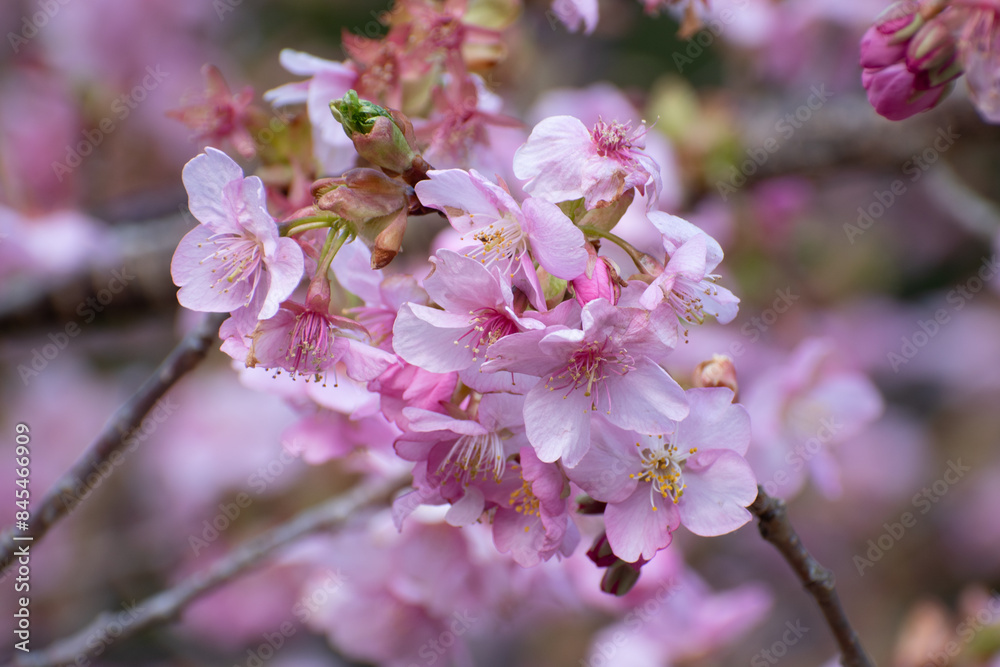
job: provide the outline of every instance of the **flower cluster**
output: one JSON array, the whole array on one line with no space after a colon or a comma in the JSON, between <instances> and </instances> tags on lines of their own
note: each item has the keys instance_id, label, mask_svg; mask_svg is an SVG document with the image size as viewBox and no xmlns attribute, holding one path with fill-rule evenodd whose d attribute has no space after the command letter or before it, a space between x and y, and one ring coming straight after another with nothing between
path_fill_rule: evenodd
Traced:
<instances>
[{"instance_id":1,"label":"flower cluster","mask_svg":"<svg viewBox=\"0 0 1000 667\"><path fill-rule=\"evenodd\" d=\"M202 223L185 237L174 256L173 273L182 305L195 310L232 313L221 329L224 351L250 368L265 368L279 384L299 380L371 399L314 399L322 414L352 417L339 420L309 414L291 437L316 460L351 454L352 446L315 446L316 439L344 440L346 423L395 443L365 443L365 447L412 463L413 489L395 501L394 516L400 525L419 505L446 505L449 524L489 523L497 549L525 567L572 553L581 539L574 515L603 511L607 531L592 559L609 570L605 589L623 593L614 563L637 568L665 548L680 525L706 537L732 531L747 522L757 483L744 457L750 440L749 416L734 400L735 375L729 372L698 372L699 381L686 390L663 367L675 346L709 315L725 323L735 318L739 299L717 282L722 250L712 238L684 219L654 209L661 183L660 166L642 150L647 127L602 118L590 129L573 116L552 116L538 123L513 156L512 172L524 182L516 189L471 169L433 169L423 156L428 144L419 140L404 113L381 107L350 90L329 106L358 153L373 165L314 182L312 205L296 210L280 223L267 211L262 183L215 148L193 159L183 171L192 213ZM453 229L430 258L431 272L422 279L383 269L398 255L409 213L439 212ZM613 232L632 203L664 254L643 253ZM604 252L607 247L622 250L630 263L621 265Z\"/></svg>"},{"instance_id":2,"label":"flower cluster","mask_svg":"<svg viewBox=\"0 0 1000 667\"><path fill-rule=\"evenodd\" d=\"M1000 83L997 77L997 59L1000 55L1000 14L991 3L951 2L941 0L899 0L884 11L862 37L860 63L863 68L862 81L872 105L879 114L892 120L901 120L936 106L950 91L953 81L964 73L974 102L984 119L994 123L1000 121Z\"/></svg>"}]
</instances>

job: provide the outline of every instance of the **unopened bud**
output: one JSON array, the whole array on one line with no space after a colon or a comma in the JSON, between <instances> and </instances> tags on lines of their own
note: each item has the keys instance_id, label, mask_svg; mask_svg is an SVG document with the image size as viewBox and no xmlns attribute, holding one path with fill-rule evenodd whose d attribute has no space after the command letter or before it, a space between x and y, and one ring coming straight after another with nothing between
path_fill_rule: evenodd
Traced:
<instances>
[{"instance_id":1,"label":"unopened bud","mask_svg":"<svg viewBox=\"0 0 1000 667\"><path fill-rule=\"evenodd\" d=\"M878 68L885 67L900 61L905 57L907 49L907 42L895 43L891 41L891 36L879 31L876 26L872 26L863 35L860 44L860 65L865 68Z\"/></svg>"},{"instance_id":2,"label":"unopened bud","mask_svg":"<svg viewBox=\"0 0 1000 667\"><path fill-rule=\"evenodd\" d=\"M330 102L330 108L335 118L343 125L345 132L352 140L359 155L387 171L397 174L401 174L410 170L418 154L415 148L416 142L411 123L401 113L386 109L369 101L360 99L355 90L349 90L342 99Z\"/></svg>"},{"instance_id":3,"label":"unopened bud","mask_svg":"<svg viewBox=\"0 0 1000 667\"><path fill-rule=\"evenodd\" d=\"M948 87L940 85L935 87L929 86L929 76L926 72L916 75L909 71L904 63L900 62L880 69L869 68L862 71L862 83L865 88L869 102L880 115L891 120L901 120L936 106L948 92Z\"/></svg>"},{"instance_id":4,"label":"unopened bud","mask_svg":"<svg viewBox=\"0 0 1000 667\"><path fill-rule=\"evenodd\" d=\"M407 210L402 210L394 216L376 237L372 248L371 259L371 269L380 269L389 264L400 251L407 223Z\"/></svg>"},{"instance_id":5,"label":"unopened bud","mask_svg":"<svg viewBox=\"0 0 1000 667\"><path fill-rule=\"evenodd\" d=\"M380 171L372 169L358 168L349 171L337 178L326 178L316 181L311 188L318 208L329 211L346 220L359 223L391 214L401 209L409 209L409 189L405 184L384 174Z\"/></svg>"},{"instance_id":6,"label":"unopened bud","mask_svg":"<svg viewBox=\"0 0 1000 667\"><path fill-rule=\"evenodd\" d=\"M915 87L919 90L937 90L945 87L946 93L950 91L950 86L947 86L964 73L962 65L957 56L955 59L939 68L922 73L915 79Z\"/></svg>"},{"instance_id":7,"label":"unopened bud","mask_svg":"<svg viewBox=\"0 0 1000 667\"><path fill-rule=\"evenodd\" d=\"M602 532L591 548L585 554L599 567L609 567L620 560L614 554L608 541L606 533Z\"/></svg>"},{"instance_id":8,"label":"unopened bud","mask_svg":"<svg viewBox=\"0 0 1000 667\"><path fill-rule=\"evenodd\" d=\"M952 64L956 59L956 41L950 29L940 20L934 19L927 23L910 39L906 52L906 65L911 72L918 73L922 71L935 71Z\"/></svg>"},{"instance_id":9,"label":"unopened bud","mask_svg":"<svg viewBox=\"0 0 1000 667\"><path fill-rule=\"evenodd\" d=\"M597 256L591 245L587 244L589 256L586 272L572 281L572 283L577 301L583 306L596 299L603 298L615 305L620 297L621 291L618 281L618 273L610 261L603 257Z\"/></svg>"},{"instance_id":10,"label":"unopened bud","mask_svg":"<svg viewBox=\"0 0 1000 667\"><path fill-rule=\"evenodd\" d=\"M641 573L641 566L646 562L641 559L634 564L619 560L607 568L601 582L601 590L606 593L612 594L619 597L628 593L638 581Z\"/></svg>"},{"instance_id":11,"label":"unopened bud","mask_svg":"<svg viewBox=\"0 0 1000 667\"><path fill-rule=\"evenodd\" d=\"M886 8L875 20L874 27L888 39L890 43L897 44L904 43L916 33L924 24L924 19L920 11L920 4L914 0L901 0Z\"/></svg>"},{"instance_id":12,"label":"unopened bud","mask_svg":"<svg viewBox=\"0 0 1000 667\"><path fill-rule=\"evenodd\" d=\"M734 392L734 399L738 391L738 385L736 371L733 361L727 356L715 354L712 359L699 364L693 372L693 387L728 387Z\"/></svg>"}]
</instances>

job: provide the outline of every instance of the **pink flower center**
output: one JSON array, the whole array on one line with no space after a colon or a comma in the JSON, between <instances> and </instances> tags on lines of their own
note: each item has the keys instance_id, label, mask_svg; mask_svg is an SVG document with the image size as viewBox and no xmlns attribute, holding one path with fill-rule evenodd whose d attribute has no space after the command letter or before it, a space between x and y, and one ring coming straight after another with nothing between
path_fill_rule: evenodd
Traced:
<instances>
[{"instance_id":1,"label":"pink flower center","mask_svg":"<svg viewBox=\"0 0 1000 667\"><path fill-rule=\"evenodd\" d=\"M697 448L682 450L672 442L663 442L663 435L647 436L647 448L642 448L642 442L636 442L636 447L640 448L640 456L643 469L639 474L630 473L629 477L640 481L650 483L651 504L654 511L658 509L656 505L656 496L678 503L683 495L686 485L683 480L683 470L686 459L697 452Z\"/></svg>"},{"instance_id":2,"label":"pink flower center","mask_svg":"<svg viewBox=\"0 0 1000 667\"><path fill-rule=\"evenodd\" d=\"M466 486L481 474L484 479L491 476L497 483L502 478L506 464L502 439L495 431L484 434L476 435L463 435L457 440L437 471L442 472L451 467L456 480L460 480Z\"/></svg>"},{"instance_id":3,"label":"pink flower center","mask_svg":"<svg viewBox=\"0 0 1000 667\"><path fill-rule=\"evenodd\" d=\"M567 364L559 374L550 375L545 386L551 390L566 390L566 397L572 392L582 388L585 396L592 397L591 409L596 409L601 388L607 386L602 382L611 374L624 375L634 368L633 359L624 348L614 349L606 339L603 343L591 342L575 351Z\"/></svg>"},{"instance_id":4,"label":"pink flower center","mask_svg":"<svg viewBox=\"0 0 1000 667\"><path fill-rule=\"evenodd\" d=\"M482 247L481 252L471 254L472 258L477 259L485 266L489 267L495 263L499 263L509 268L513 261L527 249L525 236L519 223L511 217L511 213L504 213L501 217L474 230L473 237ZM470 219L475 225L475 214L470 214Z\"/></svg>"},{"instance_id":5,"label":"pink flower center","mask_svg":"<svg viewBox=\"0 0 1000 667\"><path fill-rule=\"evenodd\" d=\"M231 233L222 233L211 236L208 241L216 247L215 251L199 263L204 263L207 259L218 264L211 272L219 275L209 287L215 288L225 280L223 292L228 292L232 284L251 279L253 282L247 296L247 304L251 299L260 280L263 254L260 241Z\"/></svg>"},{"instance_id":6,"label":"pink flower center","mask_svg":"<svg viewBox=\"0 0 1000 667\"><path fill-rule=\"evenodd\" d=\"M530 481L526 480L522 478L522 486L510 493L510 503L514 511L525 516L540 516L540 502L533 492ZM525 526L524 531L529 532L529 526Z\"/></svg>"},{"instance_id":7,"label":"pink flower center","mask_svg":"<svg viewBox=\"0 0 1000 667\"><path fill-rule=\"evenodd\" d=\"M478 359L479 354L501 338L518 331L516 324L504 313L494 308L485 307L474 311L470 311L472 327L457 340L455 344L471 335L473 339L464 347L471 348L474 355L474 359Z\"/></svg>"},{"instance_id":8,"label":"pink flower center","mask_svg":"<svg viewBox=\"0 0 1000 667\"><path fill-rule=\"evenodd\" d=\"M325 374L326 367L336 360L333 345L335 340L333 324L321 313L310 310L305 310L297 316L296 321L291 333L291 340L286 357L293 372L301 375L314 376L317 381Z\"/></svg>"},{"instance_id":9,"label":"pink flower center","mask_svg":"<svg viewBox=\"0 0 1000 667\"><path fill-rule=\"evenodd\" d=\"M675 312L680 320L688 324L703 324L705 317L705 306L702 296L716 296L719 292L711 280L703 280L697 283L690 279L679 276L675 276L670 292L665 294L666 301ZM710 313L717 317L719 313ZM713 280L716 276L710 276Z\"/></svg>"},{"instance_id":10,"label":"pink flower center","mask_svg":"<svg viewBox=\"0 0 1000 667\"><path fill-rule=\"evenodd\" d=\"M596 145L598 154L603 157L625 158L628 151L633 148L633 133L630 122L623 124L613 121L609 126L603 119L599 119L591 132L592 139Z\"/></svg>"}]
</instances>

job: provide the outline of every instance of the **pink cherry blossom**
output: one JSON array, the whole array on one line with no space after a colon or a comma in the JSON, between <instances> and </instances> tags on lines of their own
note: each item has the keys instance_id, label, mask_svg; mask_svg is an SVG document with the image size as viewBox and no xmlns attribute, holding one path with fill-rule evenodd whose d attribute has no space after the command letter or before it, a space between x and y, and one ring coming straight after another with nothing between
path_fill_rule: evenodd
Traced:
<instances>
[{"instance_id":1,"label":"pink cherry blossom","mask_svg":"<svg viewBox=\"0 0 1000 667\"><path fill-rule=\"evenodd\" d=\"M502 553L510 553L515 562L524 567L533 567L557 554L571 555L579 541L579 532L568 516L573 503L566 478L558 464L540 462L532 448L525 446L520 449L519 462L511 466L507 477L513 484L501 484L488 491L489 496L498 497L498 506L493 516L493 533L495 546Z\"/></svg>"},{"instance_id":2,"label":"pink cherry blossom","mask_svg":"<svg viewBox=\"0 0 1000 667\"><path fill-rule=\"evenodd\" d=\"M434 373L410 364L398 363L369 383L369 390L379 393L381 409L385 417L406 431L409 427L409 420L405 414L406 408L412 407L433 411L441 411L443 405L449 402L458 381L457 373Z\"/></svg>"},{"instance_id":3,"label":"pink cherry blossom","mask_svg":"<svg viewBox=\"0 0 1000 667\"><path fill-rule=\"evenodd\" d=\"M424 283L429 296L441 309L413 303L403 304L395 321L393 338L395 352L406 361L436 373L460 371L464 384L478 391L510 391L512 378L480 371L481 366L489 357L488 350L493 343L507 335L531 329L542 329L546 326L541 320L517 314L511 287L496 274L475 260L446 249L433 258L435 269ZM572 304L560 305L558 312L571 310ZM521 376L521 383L526 384L529 377ZM554 311L549 319L559 316Z\"/></svg>"},{"instance_id":4,"label":"pink cherry blossom","mask_svg":"<svg viewBox=\"0 0 1000 667\"><path fill-rule=\"evenodd\" d=\"M766 491L787 498L796 495L810 475L820 491L829 497L840 496L839 467L829 449L846 439L856 436L882 413L884 405L881 395L868 377L843 363L829 339L811 338L802 342L784 363L775 364L754 382L746 386L744 402L754 421L754 443L749 458Z\"/></svg>"},{"instance_id":5,"label":"pink cherry blossom","mask_svg":"<svg viewBox=\"0 0 1000 667\"><path fill-rule=\"evenodd\" d=\"M534 123L551 116L570 115L580 119L586 127L594 127L602 118L613 118L621 124L630 122L635 126L642 122L643 114L622 90L609 82L599 82L584 88L558 88L542 93L527 115L527 119ZM643 151L659 168L662 180L658 201L659 207L664 210L674 210L683 204L686 196L686 187L682 181L682 171L676 151L664 132L646 132ZM653 206L647 202L647 207Z\"/></svg>"},{"instance_id":6,"label":"pink cherry blossom","mask_svg":"<svg viewBox=\"0 0 1000 667\"><path fill-rule=\"evenodd\" d=\"M244 177L241 168L223 152L208 147L205 153L193 159L184 167L183 180L189 195L189 210L202 223L181 239L171 261L171 276L179 287L178 299L182 306L198 311L233 313L241 330L245 327L249 330L257 318L266 319L275 315L280 305L298 285L303 273L304 261L301 249L293 239L280 237L276 222L267 211L263 184L258 177Z\"/></svg>"},{"instance_id":7,"label":"pink cherry blossom","mask_svg":"<svg viewBox=\"0 0 1000 667\"><path fill-rule=\"evenodd\" d=\"M656 362L667 351L649 325L649 314L639 309L615 307L602 298L586 304L582 314L582 329L573 329L560 325L510 335L497 341L491 348L492 359L483 365L484 372L509 371L541 378L526 395L524 415L528 438L542 461L551 462L561 459L566 467L577 465L589 447L591 414L600 414L621 427L660 433L670 430L670 420L683 418L688 410L682 389Z\"/></svg>"},{"instance_id":8,"label":"pink cherry blossom","mask_svg":"<svg viewBox=\"0 0 1000 667\"><path fill-rule=\"evenodd\" d=\"M718 243L693 225L678 217L659 212L651 212L648 218L663 235L663 246L669 258L661 273L646 287L637 303L650 311L664 306L672 311L684 326L703 323L706 314L714 316L720 323L725 324L733 320L738 312L739 299L727 289L716 284L719 276L711 273L722 260L722 250Z\"/></svg>"},{"instance_id":9,"label":"pink cherry blossom","mask_svg":"<svg viewBox=\"0 0 1000 667\"><path fill-rule=\"evenodd\" d=\"M372 380L397 363L395 356L368 344L369 338L364 328L351 320L288 301L284 303L273 317L261 321L251 336L252 342L246 365L287 371L294 376L302 376L326 383L328 373L333 372L338 362L343 362L348 377L360 381Z\"/></svg>"},{"instance_id":10,"label":"pink cherry blossom","mask_svg":"<svg viewBox=\"0 0 1000 667\"><path fill-rule=\"evenodd\" d=\"M658 199L662 183L659 165L643 152L647 129L644 123L633 129L630 121L625 123L598 121L591 131L573 116L555 116L543 120L536 125L527 141L514 155L514 171L518 178L527 181L523 188L534 196L556 203L584 198L587 209L609 205L634 188L647 197L647 206L652 207Z\"/></svg>"},{"instance_id":11,"label":"pink cherry blossom","mask_svg":"<svg viewBox=\"0 0 1000 667\"><path fill-rule=\"evenodd\" d=\"M584 272L587 261L583 234L553 203L530 197L520 207L506 189L489 181L477 172L452 169L428 171L429 180L419 182L414 189L424 205L444 212L465 243L464 253L514 279L514 284L523 288L535 306L544 310L544 301L536 273L531 261L532 256L548 272L557 277L571 280Z\"/></svg>"},{"instance_id":12,"label":"pink cherry blossom","mask_svg":"<svg viewBox=\"0 0 1000 667\"><path fill-rule=\"evenodd\" d=\"M704 536L716 536L736 530L752 518L746 507L757 497L756 478L744 458L750 439L750 420L745 408L732 404L733 392L727 388L695 388L684 392L691 411L684 419L671 424L672 432L660 435L648 435L624 430L602 420L596 425L593 444L578 465L567 470L568 476L595 499L608 502L605 514L607 537L615 555L628 562L650 558L671 543L672 533L682 523L693 533Z\"/></svg>"},{"instance_id":13,"label":"pink cherry blossom","mask_svg":"<svg viewBox=\"0 0 1000 667\"><path fill-rule=\"evenodd\" d=\"M474 408L475 414L453 416L414 407L403 409L408 421L407 431L396 440L395 449L401 458L419 463L414 478L418 496L424 503L436 498L453 504L445 519L454 525L465 525L477 521L487 507L486 496L506 476L508 459L527 444L520 415L524 398L518 394L485 394Z\"/></svg>"}]
</instances>

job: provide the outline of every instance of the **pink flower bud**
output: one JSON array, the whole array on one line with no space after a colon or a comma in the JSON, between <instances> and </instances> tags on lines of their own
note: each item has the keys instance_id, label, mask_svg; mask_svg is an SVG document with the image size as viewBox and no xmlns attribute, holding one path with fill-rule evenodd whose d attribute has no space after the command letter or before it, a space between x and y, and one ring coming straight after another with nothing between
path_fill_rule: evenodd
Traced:
<instances>
[{"instance_id":1,"label":"pink flower bud","mask_svg":"<svg viewBox=\"0 0 1000 667\"><path fill-rule=\"evenodd\" d=\"M591 254L589 258L586 272L572 281L577 301L582 305L599 298L603 298L609 301L612 305L616 304L620 296L620 287L617 281L617 271L610 264L606 258L596 256L593 252L592 247L588 245Z\"/></svg>"},{"instance_id":2,"label":"pink flower bud","mask_svg":"<svg viewBox=\"0 0 1000 667\"><path fill-rule=\"evenodd\" d=\"M614 554L608 541L606 533L602 533L597 539L589 551L587 551L587 556L599 567L607 567L612 565L619 560Z\"/></svg>"},{"instance_id":3,"label":"pink flower bud","mask_svg":"<svg viewBox=\"0 0 1000 667\"><path fill-rule=\"evenodd\" d=\"M375 270L383 268L391 262L400 251L407 224L407 213L405 208L387 222L388 223L376 237L372 248L371 259L371 268Z\"/></svg>"},{"instance_id":4,"label":"pink flower bud","mask_svg":"<svg viewBox=\"0 0 1000 667\"><path fill-rule=\"evenodd\" d=\"M736 371L732 359L727 356L715 354L711 360L700 363L696 368L693 374L693 387L729 387L736 395L738 392L738 385Z\"/></svg>"},{"instance_id":5,"label":"pink flower bud","mask_svg":"<svg viewBox=\"0 0 1000 667\"><path fill-rule=\"evenodd\" d=\"M904 59L907 49L907 43L891 43L891 36L879 30L876 26L871 26L863 35L860 46L860 65L865 68L882 68Z\"/></svg>"},{"instance_id":6,"label":"pink flower bud","mask_svg":"<svg viewBox=\"0 0 1000 667\"><path fill-rule=\"evenodd\" d=\"M923 17L920 12L920 4L915 0L901 0L888 7L877 17L873 26L876 30L886 36L887 40L894 44L904 43L920 29L924 22Z\"/></svg>"},{"instance_id":7,"label":"pink flower bud","mask_svg":"<svg viewBox=\"0 0 1000 667\"><path fill-rule=\"evenodd\" d=\"M644 561L640 558L635 564L619 560L608 568L602 578L601 585L601 591L620 597L628 593L638 581Z\"/></svg>"},{"instance_id":8,"label":"pink flower bud","mask_svg":"<svg viewBox=\"0 0 1000 667\"><path fill-rule=\"evenodd\" d=\"M335 100L330 103L331 111L336 119L343 125L346 133L352 140L359 155L389 172L400 174L410 171L414 166L414 160L418 158L415 136L410 121L400 112L384 108L366 100L361 100L354 90L349 90L342 99Z\"/></svg>"},{"instance_id":9,"label":"pink flower bud","mask_svg":"<svg viewBox=\"0 0 1000 667\"><path fill-rule=\"evenodd\" d=\"M925 75L918 76L908 70L904 62L900 62L881 69L865 69L862 74L862 82L867 92L868 100L879 114L890 120L901 120L932 108L938 104L947 92L947 87L943 86L927 89L922 88L923 82L927 80Z\"/></svg>"},{"instance_id":10,"label":"pink flower bud","mask_svg":"<svg viewBox=\"0 0 1000 667\"><path fill-rule=\"evenodd\" d=\"M409 206L408 189L403 183L386 175L382 172L374 169L358 168L349 171L337 178L326 178L316 181L311 188L318 208L329 211L346 220L357 223L362 223L372 219L388 215Z\"/></svg>"},{"instance_id":11,"label":"pink flower bud","mask_svg":"<svg viewBox=\"0 0 1000 667\"><path fill-rule=\"evenodd\" d=\"M956 41L950 29L942 21L934 19L925 24L910 40L906 49L906 67L915 74L924 71L936 71L943 67L947 67L955 61L957 53L956 46Z\"/></svg>"}]
</instances>

